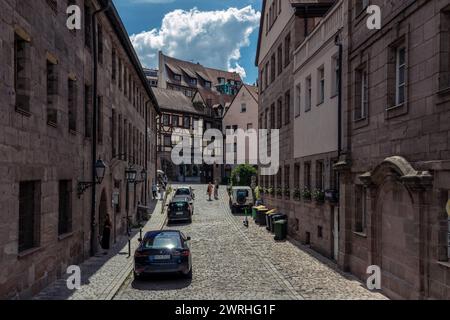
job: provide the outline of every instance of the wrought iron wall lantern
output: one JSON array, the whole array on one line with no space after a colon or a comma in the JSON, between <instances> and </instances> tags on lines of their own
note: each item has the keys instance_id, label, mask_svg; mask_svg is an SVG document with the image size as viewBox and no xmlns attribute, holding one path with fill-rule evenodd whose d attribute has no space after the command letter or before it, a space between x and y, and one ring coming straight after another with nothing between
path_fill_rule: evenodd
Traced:
<instances>
[{"instance_id":1,"label":"wrought iron wall lantern","mask_svg":"<svg viewBox=\"0 0 450 320\"><path fill-rule=\"evenodd\" d=\"M103 160L100 159L96 161L95 166L95 173L96 171L95 177L95 181L87 182L84 181L78 182L78 197L80 198L86 190L96 184L101 184L104 178L106 169L106 166Z\"/></svg>"},{"instance_id":2,"label":"wrought iron wall lantern","mask_svg":"<svg viewBox=\"0 0 450 320\"><path fill-rule=\"evenodd\" d=\"M147 173L145 169L142 170L140 176L141 180L137 180L137 176L138 176L137 172L138 171L131 166L125 170L125 173L126 181L131 184L137 184L145 182L147 178Z\"/></svg>"}]
</instances>

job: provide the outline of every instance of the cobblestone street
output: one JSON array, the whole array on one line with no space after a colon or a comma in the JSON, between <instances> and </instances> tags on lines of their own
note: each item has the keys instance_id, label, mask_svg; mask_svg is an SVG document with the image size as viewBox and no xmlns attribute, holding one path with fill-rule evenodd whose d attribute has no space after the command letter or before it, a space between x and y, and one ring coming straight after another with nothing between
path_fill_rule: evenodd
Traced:
<instances>
[{"instance_id":1,"label":"cobblestone street","mask_svg":"<svg viewBox=\"0 0 450 320\"><path fill-rule=\"evenodd\" d=\"M196 193L194 220L191 225L183 225L165 226L166 229L179 229L192 238L191 247L193 258L193 280L187 280L171 276L153 277L143 281L134 281L131 272L115 296L114 299L148 299L152 300L177 299L274 299L386 299L382 294L370 292L355 278L338 270L330 261L312 252L308 248L297 246L290 242L275 242L272 235L263 228L256 225L251 221L248 229L243 226L243 216L232 216L228 206L228 197L224 186L220 189L220 200L206 201L206 186L195 185Z\"/></svg>"}]
</instances>

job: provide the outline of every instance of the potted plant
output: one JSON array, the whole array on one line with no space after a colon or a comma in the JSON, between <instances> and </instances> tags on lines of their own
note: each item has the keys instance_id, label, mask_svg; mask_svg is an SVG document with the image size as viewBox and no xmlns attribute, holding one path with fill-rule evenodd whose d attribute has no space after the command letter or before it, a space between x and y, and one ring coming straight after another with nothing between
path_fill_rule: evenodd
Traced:
<instances>
[{"instance_id":1,"label":"potted plant","mask_svg":"<svg viewBox=\"0 0 450 320\"><path fill-rule=\"evenodd\" d=\"M294 199L299 201L300 199L301 201L301 190L298 188L297 187L294 191Z\"/></svg>"},{"instance_id":2,"label":"potted plant","mask_svg":"<svg viewBox=\"0 0 450 320\"><path fill-rule=\"evenodd\" d=\"M278 187L276 190L277 197L278 196L282 196L283 192L282 188Z\"/></svg>"},{"instance_id":3,"label":"potted plant","mask_svg":"<svg viewBox=\"0 0 450 320\"><path fill-rule=\"evenodd\" d=\"M311 200L312 194L311 196L311 192L309 188L306 187L302 190L301 195L301 196L303 199L308 201Z\"/></svg>"},{"instance_id":4,"label":"potted plant","mask_svg":"<svg viewBox=\"0 0 450 320\"><path fill-rule=\"evenodd\" d=\"M291 194L290 189L289 188L285 188L284 191L285 197L290 198Z\"/></svg>"},{"instance_id":5,"label":"potted plant","mask_svg":"<svg viewBox=\"0 0 450 320\"><path fill-rule=\"evenodd\" d=\"M313 191L312 196L314 200L318 203L324 203L325 199L325 192L324 194L323 190L317 189Z\"/></svg>"}]
</instances>

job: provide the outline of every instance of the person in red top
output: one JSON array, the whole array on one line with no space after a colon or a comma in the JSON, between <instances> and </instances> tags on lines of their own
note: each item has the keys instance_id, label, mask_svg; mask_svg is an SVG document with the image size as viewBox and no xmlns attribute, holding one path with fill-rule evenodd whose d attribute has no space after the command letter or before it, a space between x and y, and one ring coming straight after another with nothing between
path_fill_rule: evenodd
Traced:
<instances>
[{"instance_id":1,"label":"person in red top","mask_svg":"<svg viewBox=\"0 0 450 320\"><path fill-rule=\"evenodd\" d=\"M207 193L209 197L209 201L212 201L211 197L213 192L213 186L211 182L208 185L207 189Z\"/></svg>"}]
</instances>

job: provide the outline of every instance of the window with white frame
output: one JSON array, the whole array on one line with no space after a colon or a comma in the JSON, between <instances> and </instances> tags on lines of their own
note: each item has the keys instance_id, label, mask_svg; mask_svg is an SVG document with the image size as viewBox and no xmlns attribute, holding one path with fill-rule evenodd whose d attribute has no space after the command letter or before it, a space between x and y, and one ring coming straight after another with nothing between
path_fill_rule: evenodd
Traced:
<instances>
[{"instance_id":1,"label":"window with white frame","mask_svg":"<svg viewBox=\"0 0 450 320\"><path fill-rule=\"evenodd\" d=\"M401 46L396 49L396 92L395 99L396 106L402 105L406 100L406 46Z\"/></svg>"},{"instance_id":2,"label":"window with white frame","mask_svg":"<svg viewBox=\"0 0 450 320\"><path fill-rule=\"evenodd\" d=\"M295 115L296 117L300 116L301 112L301 86L302 85L298 84L296 86L296 98L295 111Z\"/></svg>"},{"instance_id":3,"label":"window with white frame","mask_svg":"<svg viewBox=\"0 0 450 320\"><path fill-rule=\"evenodd\" d=\"M369 101L368 98L369 92L368 73L366 68L361 68L356 70L355 81L355 107L354 120L358 120L366 118L368 109L368 105Z\"/></svg>"},{"instance_id":4,"label":"window with white frame","mask_svg":"<svg viewBox=\"0 0 450 320\"><path fill-rule=\"evenodd\" d=\"M311 110L312 98L312 81L311 76L310 76L306 78L306 94L305 99L306 97L305 104L305 110L306 112Z\"/></svg>"},{"instance_id":5,"label":"window with white frame","mask_svg":"<svg viewBox=\"0 0 450 320\"><path fill-rule=\"evenodd\" d=\"M318 70L318 104L317 102L318 105L323 103L324 102L325 94L325 73L324 66L321 66Z\"/></svg>"},{"instance_id":6,"label":"window with white frame","mask_svg":"<svg viewBox=\"0 0 450 320\"><path fill-rule=\"evenodd\" d=\"M369 0L356 0L355 3L355 13L358 14L362 12L364 10L369 6Z\"/></svg>"},{"instance_id":7,"label":"window with white frame","mask_svg":"<svg viewBox=\"0 0 450 320\"><path fill-rule=\"evenodd\" d=\"M332 69L333 67L332 76L332 81L331 96L335 96L335 95L339 94L339 83L340 77L339 62L339 58L336 56L332 58Z\"/></svg>"},{"instance_id":8,"label":"window with white frame","mask_svg":"<svg viewBox=\"0 0 450 320\"><path fill-rule=\"evenodd\" d=\"M247 107L246 103L242 103L241 106L241 113L246 113L247 111Z\"/></svg>"}]
</instances>

